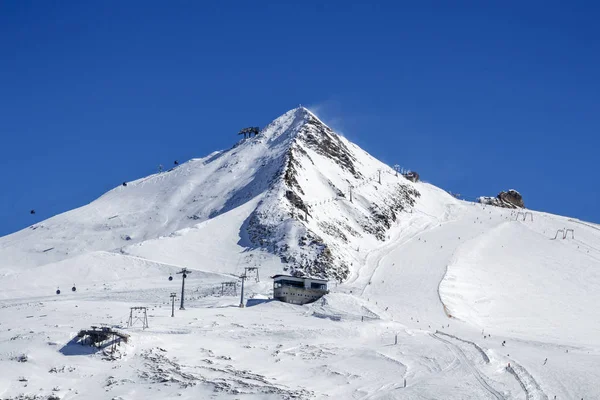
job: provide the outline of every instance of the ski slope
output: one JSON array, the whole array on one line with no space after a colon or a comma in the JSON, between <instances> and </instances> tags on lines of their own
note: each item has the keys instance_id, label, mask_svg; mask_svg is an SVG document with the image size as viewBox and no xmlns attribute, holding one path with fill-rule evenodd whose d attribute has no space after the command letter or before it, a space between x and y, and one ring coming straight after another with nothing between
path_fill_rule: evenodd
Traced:
<instances>
[{"instance_id":1,"label":"ski slope","mask_svg":"<svg viewBox=\"0 0 600 400\"><path fill-rule=\"evenodd\" d=\"M600 397L600 320L595 306L600 303L600 231L595 224L534 211L524 219L517 211L461 201L431 184L409 182L347 140L338 137L307 109L289 110L263 129L263 135L237 143L233 148L182 164L177 168L116 187L96 201L0 239L0 395L1 399L46 398L53 394L62 399L222 398L239 399L554 399L591 399ZM273 275L292 271L330 275L330 294L313 304L297 306L270 301ZM107 360L103 350L79 345L74 338L78 330L103 323L131 334L130 343L119 346L115 360ZM241 288L221 294L221 283L238 279L247 267L259 267L260 281L252 273L246 281L244 297L268 300L252 307L238 308ZM171 314L170 293L180 294L181 275L174 274L184 267L193 270L186 280L185 309ZM147 306L150 328L126 327L131 306ZM325 267L312 268L328 252L332 255ZM396 209L391 205L400 194L406 196ZM565 238L555 235L560 230L573 229ZM292 190L297 205L288 199Z\"/></svg>"}]
</instances>

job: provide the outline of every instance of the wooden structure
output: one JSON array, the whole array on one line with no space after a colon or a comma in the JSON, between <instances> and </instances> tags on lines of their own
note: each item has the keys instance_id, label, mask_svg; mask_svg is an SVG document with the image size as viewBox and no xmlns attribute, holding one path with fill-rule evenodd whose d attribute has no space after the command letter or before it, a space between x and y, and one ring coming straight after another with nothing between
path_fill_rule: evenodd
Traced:
<instances>
[{"instance_id":1,"label":"wooden structure","mask_svg":"<svg viewBox=\"0 0 600 400\"><path fill-rule=\"evenodd\" d=\"M253 133L255 135L257 135L261 132L260 131L259 127L246 127L248 128L244 128L239 131L238 134L239 135L243 134L245 139L247 138L245 137L252 137Z\"/></svg>"},{"instance_id":2,"label":"wooden structure","mask_svg":"<svg viewBox=\"0 0 600 400\"><path fill-rule=\"evenodd\" d=\"M330 292L327 289L327 280L315 278L301 278L285 275L276 275L272 277L274 281L274 285L273 289L274 293L274 299L284 302L295 304L305 304L313 302Z\"/></svg>"},{"instance_id":3,"label":"wooden structure","mask_svg":"<svg viewBox=\"0 0 600 400\"><path fill-rule=\"evenodd\" d=\"M96 347L101 347L104 343L109 343L113 352L120 343L122 341L126 343L128 342L130 335L120 332L109 327L103 327L91 326L91 329L84 329L79 331L77 337L81 338L80 342L82 345L87 344Z\"/></svg>"}]
</instances>

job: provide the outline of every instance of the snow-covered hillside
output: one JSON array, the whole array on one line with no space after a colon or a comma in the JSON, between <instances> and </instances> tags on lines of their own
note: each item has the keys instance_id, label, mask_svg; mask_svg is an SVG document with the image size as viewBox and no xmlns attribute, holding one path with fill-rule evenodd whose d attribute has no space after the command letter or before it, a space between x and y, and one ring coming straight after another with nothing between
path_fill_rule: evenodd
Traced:
<instances>
[{"instance_id":1,"label":"snow-covered hillside","mask_svg":"<svg viewBox=\"0 0 600 400\"><path fill-rule=\"evenodd\" d=\"M273 121L259 135L241 141L228 151L216 152L207 157L190 161L167 172L154 175L117 187L90 204L47 220L0 240L0 255L9 271L62 260L91 251L121 251L132 244L171 235L179 230L195 226L248 203L256 204L255 208L242 224L244 246L264 249L283 258L288 272L344 279L348 274L350 265L359 259L349 250L361 245L372 248L385 239L387 231L400 212L411 207L419 194L412 184L402 179L390 179L386 175L396 174L391 169L332 131L307 109L301 107L290 111ZM351 185L353 189L353 200L349 198Z\"/></svg>"},{"instance_id":2,"label":"snow-covered hillside","mask_svg":"<svg viewBox=\"0 0 600 400\"><path fill-rule=\"evenodd\" d=\"M595 305L600 303L600 228L595 224L528 210L514 210L460 201L431 184L409 181L333 131L305 108L296 108L276 119L256 136L236 143L233 147L113 189L92 203L0 239L0 300L0 391L2 399L37 398L86 399L190 398L541 399L600 398L600 320ZM239 293L221 293L221 282L236 280L249 267L259 267L260 281L246 280L246 295L266 299L272 294L271 275L281 273L329 277L331 292L321 301L304 307L271 302L238 309ZM103 352L73 343L77 330L100 324L124 327L131 306L149 306L150 329L129 328L130 343L121 345L118 360L106 361ZM193 270L186 282L186 310L171 318L169 293L180 291L180 276L174 273L184 267Z\"/></svg>"}]
</instances>

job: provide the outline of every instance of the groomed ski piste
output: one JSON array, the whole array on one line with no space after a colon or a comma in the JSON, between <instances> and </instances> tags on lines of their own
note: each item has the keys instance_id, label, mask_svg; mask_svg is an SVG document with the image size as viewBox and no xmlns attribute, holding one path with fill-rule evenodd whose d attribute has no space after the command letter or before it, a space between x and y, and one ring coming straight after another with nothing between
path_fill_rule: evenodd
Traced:
<instances>
[{"instance_id":1,"label":"groomed ski piste","mask_svg":"<svg viewBox=\"0 0 600 400\"><path fill-rule=\"evenodd\" d=\"M530 210L512 210L458 200L431 184L406 180L344 138L336 138L340 151L332 154L313 146L305 131L331 136L310 111L300 107L279 117L254 138L243 140L230 149L184 163L171 170L116 187L90 204L40 222L0 239L0 398L7 399L327 399L600 399L600 229L596 224ZM331 250L329 293L316 303L300 306L267 300L272 296L272 275L290 272L295 258L297 272L325 245ZM76 333L92 326L109 326L131 336L111 353L111 346L98 348L77 344ZM399 184L414 197L414 205L408 199L384 231L366 224L371 210L392 202ZM222 282L237 281L247 267L259 267L260 282L249 272L244 295L256 305L240 308L240 287L222 294ZM127 328L131 306L147 306L149 328L143 329L139 320ZM292 186L309 209L293 210L285 195ZM186 279L185 310L179 310L181 275L176 273L185 267L192 271ZM292 164L294 168L293 185L281 178ZM302 246L303 237L312 236L323 241ZM171 293L176 293L175 317L171 317ZM353 185L352 203L347 189ZM269 237L255 237L258 230Z\"/></svg>"}]
</instances>

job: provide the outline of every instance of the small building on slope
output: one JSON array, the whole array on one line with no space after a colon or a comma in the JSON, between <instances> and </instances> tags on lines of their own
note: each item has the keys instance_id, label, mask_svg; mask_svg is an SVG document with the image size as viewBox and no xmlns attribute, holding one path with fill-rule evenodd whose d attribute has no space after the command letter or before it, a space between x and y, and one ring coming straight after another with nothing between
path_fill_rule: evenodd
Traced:
<instances>
[{"instance_id":1,"label":"small building on slope","mask_svg":"<svg viewBox=\"0 0 600 400\"><path fill-rule=\"evenodd\" d=\"M312 278L302 278L286 275L276 275L272 277L274 281L273 296L276 300L293 304L305 304L313 302L317 300L329 292L327 288L327 280Z\"/></svg>"}]
</instances>

